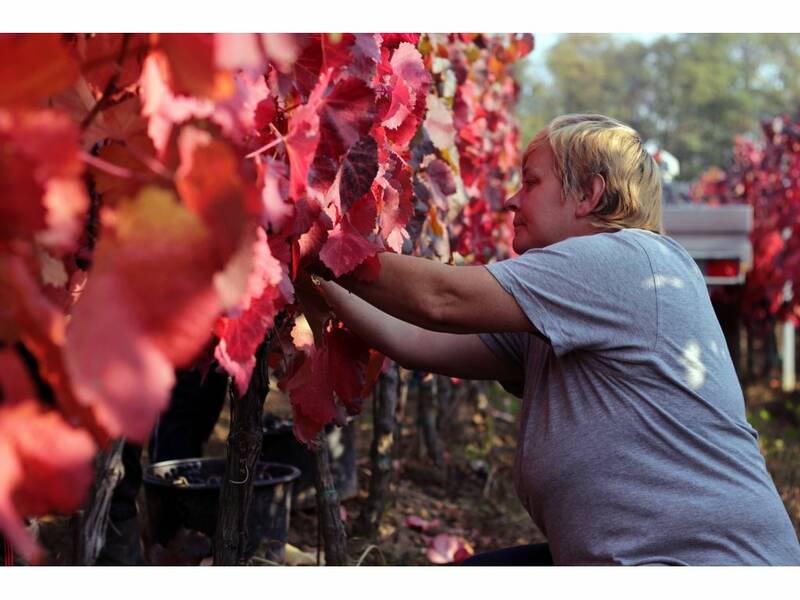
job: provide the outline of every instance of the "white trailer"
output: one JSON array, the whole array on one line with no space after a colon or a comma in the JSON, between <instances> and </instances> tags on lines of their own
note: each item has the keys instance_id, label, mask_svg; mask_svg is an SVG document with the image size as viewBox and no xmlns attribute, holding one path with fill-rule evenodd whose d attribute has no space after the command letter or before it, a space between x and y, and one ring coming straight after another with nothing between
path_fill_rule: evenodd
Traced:
<instances>
[{"instance_id":1,"label":"white trailer","mask_svg":"<svg viewBox=\"0 0 800 600\"><path fill-rule=\"evenodd\" d=\"M752 266L752 247L749 236L753 225L753 208L748 205L673 204L663 206L663 217L665 233L685 247L697 263L708 285L736 285L744 283L746 274Z\"/></svg>"},{"instance_id":2,"label":"white trailer","mask_svg":"<svg viewBox=\"0 0 800 600\"><path fill-rule=\"evenodd\" d=\"M663 205L664 232L684 246L697 263L709 286L737 286L743 284L747 273L752 266L752 247L749 236L753 225L753 208L748 205L714 205L683 203ZM795 366L795 327L790 321L782 324L782 339L780 355L782 366L782 386L785 391L793 391L796 385ZM738 337L739 315L726 314L717 309L717 315L725 332L731 354L738 371L739 343Z\"/></svg>"}]
</instances>

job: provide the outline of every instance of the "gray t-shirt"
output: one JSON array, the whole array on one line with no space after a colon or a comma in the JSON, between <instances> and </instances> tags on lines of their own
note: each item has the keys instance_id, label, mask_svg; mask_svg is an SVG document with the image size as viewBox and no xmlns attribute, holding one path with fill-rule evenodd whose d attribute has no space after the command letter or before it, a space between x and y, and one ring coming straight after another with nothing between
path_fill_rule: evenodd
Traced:
<instances>
[{"instance_id":1,"label":"gray t-shirt","mask_svg":"<svg viewBox=\"0 0 800 600\"><path fill-rule=\"evenodd\" d=\"M800 565L800 543L757 446L758 434L746 421L743 397L722 332L712 308L702 274L686 251L671 238L637 228L573 238L485 267L516 300L534 326L550 343L531 333L482 334L481 339L502 359L519 365L524 382L523 401L514 472L516 491L536 524L547 537L555 564L688 564L692 565L757 564Z\"/></svg>"}]
</instances>

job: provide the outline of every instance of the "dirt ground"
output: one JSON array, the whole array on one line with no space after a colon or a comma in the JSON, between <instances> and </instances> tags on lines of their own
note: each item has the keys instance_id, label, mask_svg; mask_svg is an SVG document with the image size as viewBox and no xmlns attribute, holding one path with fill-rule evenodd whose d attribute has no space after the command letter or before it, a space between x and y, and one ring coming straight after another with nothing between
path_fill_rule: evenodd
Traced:
<instances>
[{"instance_id":1,"label":"dirt ground","mask_svg":"<svg viewBox=\"0 0 800 600\"><path fill-rule=\"evenodd\" d=\"M372 565L430 565L426 550L432 537L442 533L463 538L477 552L518 544L547 541L533 524L516 497L511 480L518 400L508 395L498 385L491 385L484 395L470 399L465 396L456 406L450 424L442 438L446 448L443 466L437 467L425 456L417 433L415 396L412 389L403 417L402 435L397 447L393 482L389 492L389 501L377 538L370 540L352 535L352 526L367 495L370 468L369 449L372 437L371 401L365 402L364 411L354 423L359 491L356 496L343 502L348 532L348 553L351 564ZM775 378L744 385L748 418L760 435L759 443L771 474L796 529L800 535L800 392L783 393ZM318 544L315 509L292 510L287 542L302 553L293 557L299 562L315 562ZM40 537L50 552L50 564L69 564L72 540L72 523L68 517L47 517L40 522ZM229 414L225 408L206 448L206 456L224 456ZM286 413L290 408L279 394L271 394L267 403L269 412ZM408 517L416 517L429 524L425 531L407 524ZM256 559L253 564L270 564Z\"/></svg>"},{"instance_id":2,"label":"dirt ground","mask_svg":"<svg viewBox=\"0 0 800 600\"><path fill-rule=\"evenodd\" d=\"M352 527L368 494L370 471L370 446L372 439L372 401L366 400L362 414L355 421L355 436L358 494L342 503L348 537L348 554L352 564L373 565L431 565L425 553L431 539L441 533L464 538L476 553L509 545L546 541L517 500L511 480L518 401L494 384L481 396L469 398L465 392L453 406L451 423L440 436L445 447L443 465L437 467L425 454L418 436L416 396L413 385L402 418L401 437L395 448L393 479L388 494L388 504L376 539L360 538L352 534ZM318 541L316 512L313 508L292 511L287 543L316 558ZM209 455L223 455L228 425L227 414L225 409L206 449ZM269 395L265 410L275 414L290 415L288 403L279 393ZM406 524L407 517L418 517L429 524L424 531Z\"/></svg>"},{"instance_id":3,"label":"dirt ground","mask_svg":"<svg viewBox=\"0 0 800 600\"><path fill-rule=\"evenodd\" d=\"M516 436L515 411L517 400L507 395L496 385L485 395L473 400L461 399L448 430L442 437L445 446L443 467L438 467L424 455L415 422L417 404L412 390L403 419L402 435L396 451L394 479L389 491L389 499L377 539L369 540L349 535L348 540L349 555L354 563L388 565L431 565L425 553L431 539L441 533L462 538L477 552L513 545L546 541L519 502L513 489L511 474ZM358 418L356 439L359 488L358 496L344 502L348 525L354 522L367 495L370 472L369 450L372 436L371 406L367 403L365 414ZM316 548L316 517L313 511L298 511L292 515L289 542L313 554ZM430 524L424 531L406 524L409 517L416 517Z\"/></svg>"}]
</instances>

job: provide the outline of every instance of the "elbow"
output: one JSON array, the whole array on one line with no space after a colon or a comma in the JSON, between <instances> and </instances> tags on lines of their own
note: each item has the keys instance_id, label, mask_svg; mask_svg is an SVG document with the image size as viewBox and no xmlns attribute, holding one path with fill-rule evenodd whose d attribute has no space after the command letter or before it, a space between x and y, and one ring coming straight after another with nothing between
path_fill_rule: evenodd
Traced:
<instances>
[{"instance_id":1,"label":"elbow","mask_svg":"<svg viewBox=\"0 0 800 600\"><path fill-rule=\"evenodd\" d=\"M417 312L419 318L418 327L429 330L438 331L443 315L441 308L438 304L436 297L432 296L425 302L424 300L420 302Z\"/></svg>"},{"instance_id":2,"label":"elbow","mask_svg":"<svg viewBox=\"0 0 800 600\"><path fill-rule=\"evenodd\" d=\"M450 333L460 333L463 328L459 325L458 316L459 303L454 291L447 288L444 281L440 281L424 295L420 295L417 300L417 310L420 320L418 326L431 331Z\"/></svg>"},{"instance_id":3,"label":"elbow","mask_svg":"<svg viewBox=\"0 0 800 600\"><path fill-rule=\"evenodd\" d=\"M419 284L413 287L411 297L406 300L407 312L402 318L425 330L450 333L458 333L465 332L465 328L461 322L459 313L463 311L464 303L460 301L458 286L458 280L452 266L434 263L436 271L431 277L420 280Z\"/></svg>"},{"instance_id":4,"label":"elbow","mask_svg":"<svg viewBox=\"0 0 800 600\"><path fill-rule=\"evenodd\" d=\"M424 323L419 326L428 330L444 333L471 333L469 325L464 323L459 313L459 305L449 294L438 294L431 299L424 311Z\"/></svg>"},{"instance_id":5,"label":"elbow","mask_svg":"<svg viewBox=\"0 0 800 600\"><path fill-rule=\"evenodd\" d=\"M402 315L397 315L404 320L420 328L428 330L440 331L445 317L445 312L442 307L439 295L433 291L420 291L407 301L406 312Z\"/></svg>"}]
</instances>

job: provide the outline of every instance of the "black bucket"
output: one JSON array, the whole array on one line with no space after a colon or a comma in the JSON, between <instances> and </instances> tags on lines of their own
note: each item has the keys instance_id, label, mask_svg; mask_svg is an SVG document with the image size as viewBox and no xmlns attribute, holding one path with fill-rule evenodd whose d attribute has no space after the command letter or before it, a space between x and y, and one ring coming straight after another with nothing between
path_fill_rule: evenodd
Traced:
<instances>
[{"instance_id":1,"label":"black bucket","mask_svg":"<svg viewBox=\"0 0 800 600\"><path fill-rule=\"evenodd\" d=\"M146 468L143 477L147 505L149 526L152 539L165 547L181 527L201 531L213 541L217 522L220 490L225 470L225 458L202 458L173 460L155 463ZM300 471L291 465L279 463L257 462L253 494L248 516L248 544L246 550L246 558L251 558L261 544L265 549L265 558L280 563L284 558L284 547L287 539L293 482L300 476Z\"/></svg>"},{"instance_id":2,"label":"black bucket","mask_svg":"<svg viewBox=\"0 0 800 600\"><path fill-rule=\"evenodd\" d=\"M315 506L315 483L316 465L314 455L305 445L296 440L292 430L293 425L291 420L282 419L274 415L266 414L263 420L263 442L261 460L285 463L298 468L301 474L292 489L292 508L308 508ZM331 456L331 469L336 489L341 501L355 497L358 492L358 484L356 467L354 421L342 427L329 426L326 430L328 445Z\"/></svg>"}]
</instances>

